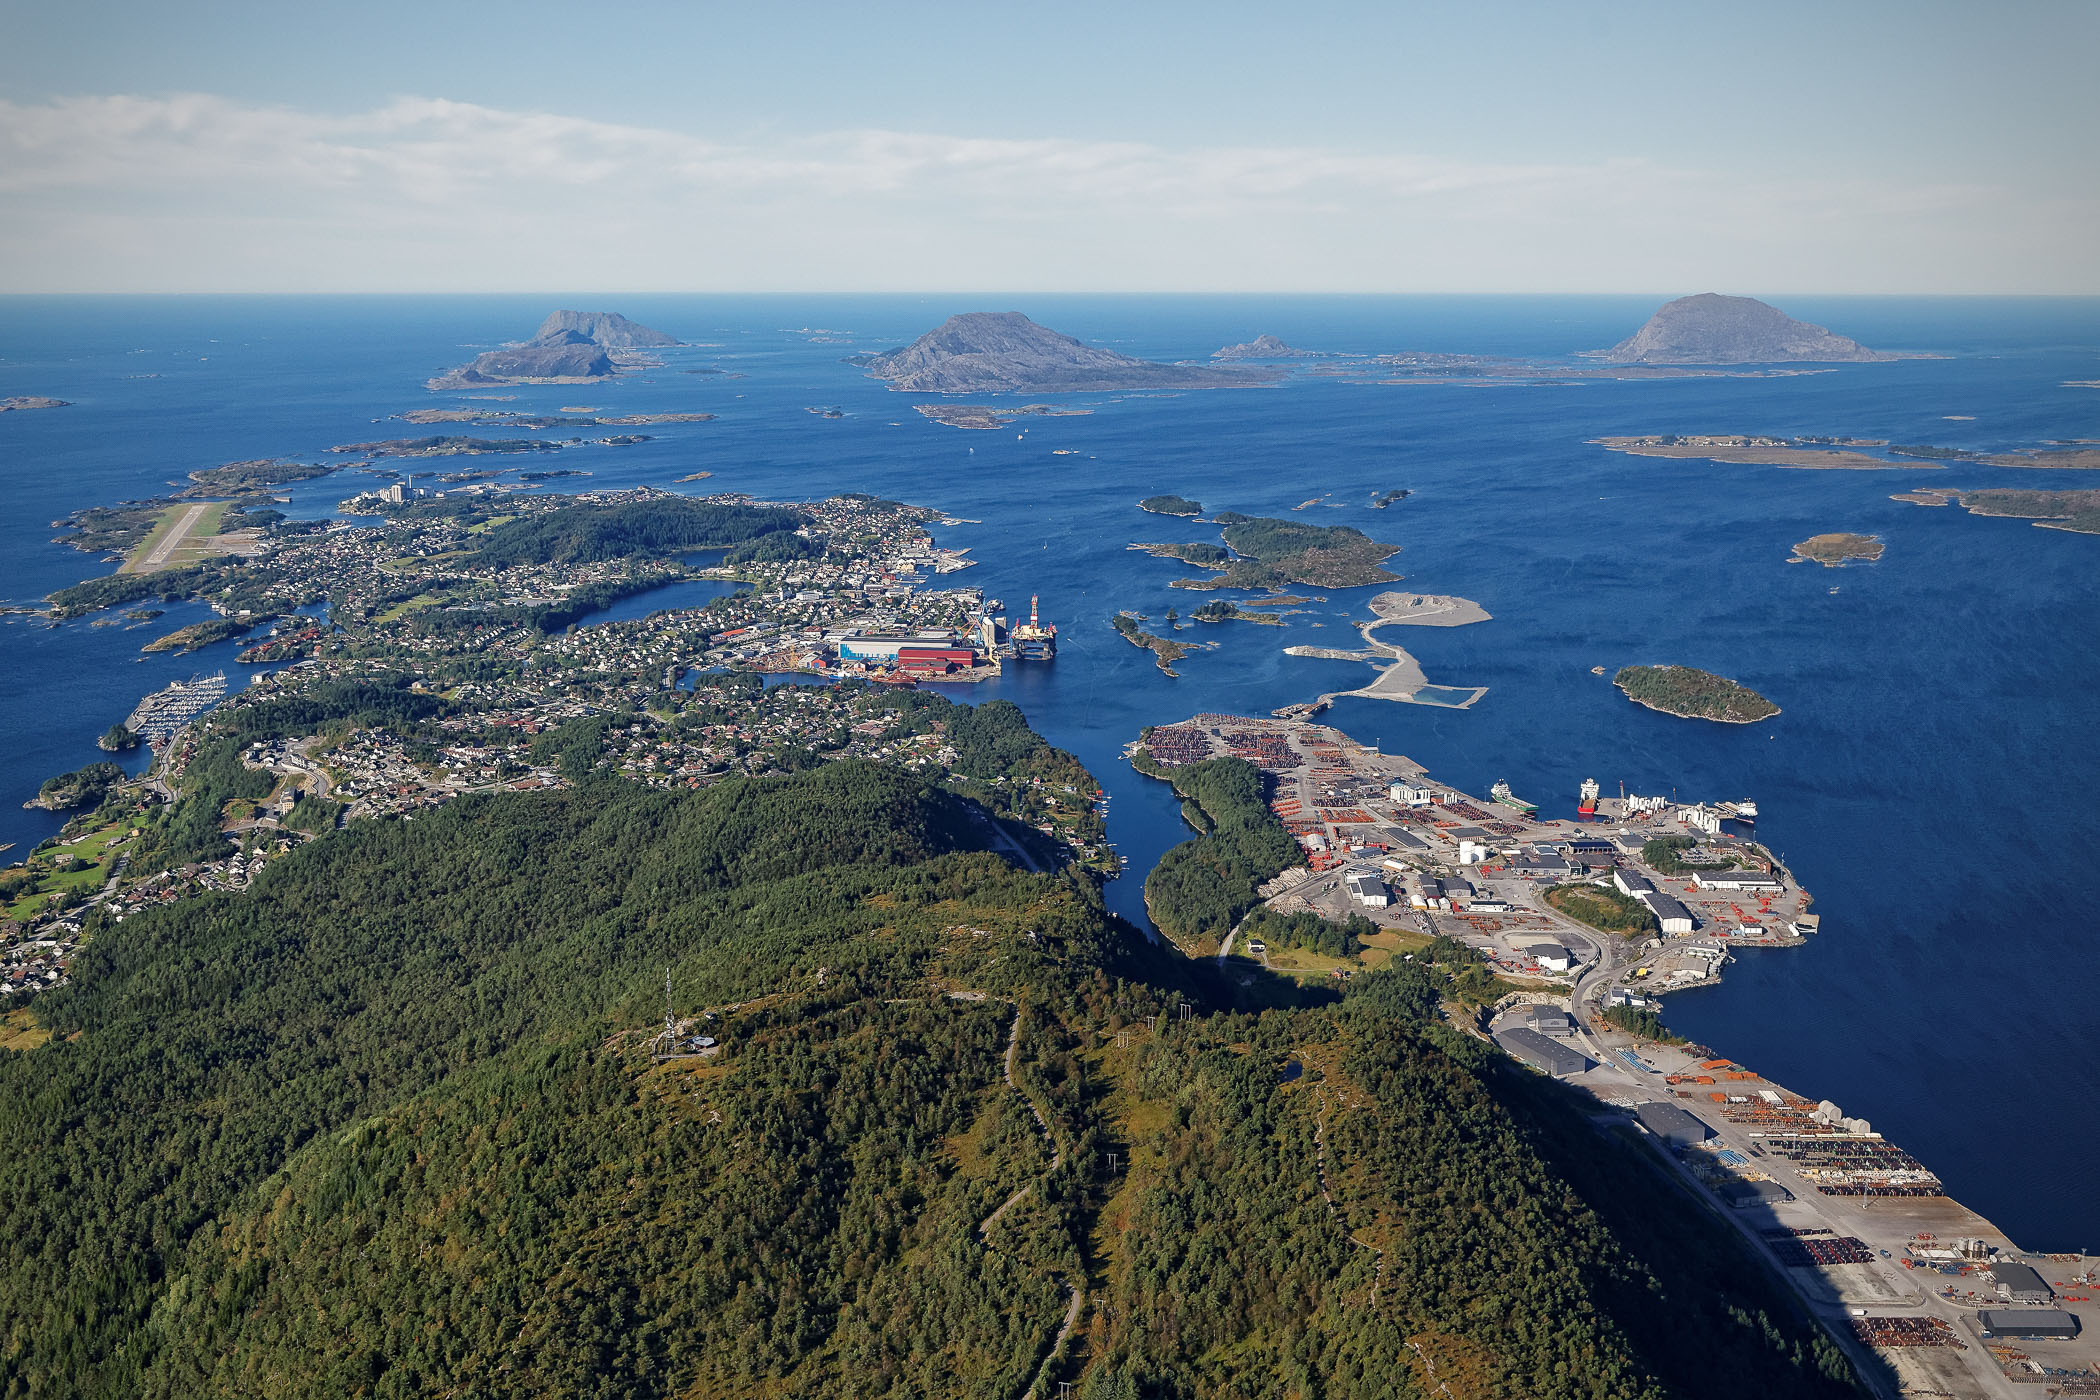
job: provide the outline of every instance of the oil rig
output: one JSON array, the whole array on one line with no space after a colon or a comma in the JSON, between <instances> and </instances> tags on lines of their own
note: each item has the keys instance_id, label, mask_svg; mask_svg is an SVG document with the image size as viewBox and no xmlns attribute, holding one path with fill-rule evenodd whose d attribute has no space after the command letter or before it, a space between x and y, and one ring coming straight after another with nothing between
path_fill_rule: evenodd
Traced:
<instances>
[{"instance_id":1,"label":"oil rig","mask_svg":"<svg viewBox=\"0 0 2100 1400\"><path fill-rule=\"evenodd\" d=\"M1014 627L1011 632L1013 655L1020 660L1050 661L1056 657L1056 624L1044 622L1039 617L1039 595L1031 595L1030 614L1027 622Z\"/></svg>"}]
</instances>

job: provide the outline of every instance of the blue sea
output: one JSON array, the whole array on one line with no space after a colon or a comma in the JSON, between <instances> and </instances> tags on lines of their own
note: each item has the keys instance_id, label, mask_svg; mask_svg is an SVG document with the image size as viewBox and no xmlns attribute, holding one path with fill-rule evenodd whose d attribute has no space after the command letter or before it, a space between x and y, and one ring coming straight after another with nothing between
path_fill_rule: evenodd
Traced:
<instances>
[{"instance_id":1,"label":"blue sea","mask_svg":"<svg viewBox=\"0 0 2100 1400\"><path fill-rule=\"evenodd\" d=\"M1219 644L1166 677L1108 627L1116 609L1191 611L1205 596L1167 589L1186 568L1125 550L1130 541L1215 538L1208 528L1137 512L1138 497L1174 491L1216 509L1295 516L1396 541L1407 587L1477 599L1493 622L1405 636L1433 683L1489 688L1470 711L1343 700L1331 721L1476 793L1500 777L1554 815L1572 815L1577 784L1760 803L1760 832L1814 893L1824 932L1805 948L1742 955L1720 987L1670 999L1670 1024L1808 1095L1831 1098L1925 1159L1960 1197L2032 1249L2100 1246L2091 1160L2100 1136L2100 843L2090 814L2100 775L2100 539L1888 499L1915 486L2100 487L2100 472L1917 467L1881 472L1814 471L1621 457L1586 443L1603 434L1722 432L1840 435L1997 450L2100 437L2100 391L2064 383L2100 378L2100 300L1780 298L1785 310L1873 345L1943 356L1794 377L1548 385L1370 386L1302 379L1270 389L1061 398L1092 413L976 433L935 425L842 357L904 343L957 310L1007 309L1135 356L1188 359L1265 332L1316 350L1563 355L1630 335L1662 297L1098 298L1030 297L10 298L0 301L0 395L56 395L72 408L0 415L1 596L26 602L109 566L53 542L51 523L77 507L162 493L198 467L425 431L381 419L459 398L424 391L423 378L532 329L556 305L614 309L694 343L657 368L599 387L504 388L509 410L712 411L717 422L649 428L651 443L564 453L573 490L641 484L792 499L867 490L983 522L938 531L982 562L956 577L1024 610L1032 593L1062 630L1059 660L958 694L1015 699L1042 732L1086 761L1113 797L1110 831L1132 868L1109 898L1137 920L1142 872L1183 833L1167 790L1132 774L1118 754L1140 727L1208 710L1259 712L1369 679L1367 667L1285 657L1286 644L1352 646L1372 589L1332 592L1278 629L1223 623L1190 634ZM232 644L187 657L138 657L139 644L198 614L180 607L141 630L0 620L0 839L27 848L57 823L14 806L46 776L96 758L93 737L168 679L237 666ZM1741 728L1679 720L1631 706L1592 667L1679 662L1737 677L1784 707L1777 719ZM1837 529L1881 535L1885 559L1839 570L1784 563L1794 540ZM322 517L364 477L299 484L292 513ZM1367 502L1390 488L1414 493L1382 512Z\"/></svg>"}]
</instances>

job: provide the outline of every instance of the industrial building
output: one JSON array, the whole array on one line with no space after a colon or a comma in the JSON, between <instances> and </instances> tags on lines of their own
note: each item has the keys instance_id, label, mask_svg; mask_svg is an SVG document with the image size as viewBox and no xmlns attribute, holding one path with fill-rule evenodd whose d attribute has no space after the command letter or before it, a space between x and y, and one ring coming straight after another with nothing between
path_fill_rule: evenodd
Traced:
<instances>
[{"instance_id":1,"label":"industrial building","mask_svg":"<svg viewBox=\"0 0 2100 1400\"><path fill-rule=\"evenodd\" d=\"M2013 1261L2001 1261L1991 1265L1989 1271L1994 1282L1996 1294L2001 1300L2026 1303L2046 1303L2054 1297L2053 1289L2031 1266Z\"/></svg>"},{"instance_id":2,"label":"industrial building","mask_svg":"<svg viewBox=\"0 0 2100 1400\"><path fill-rule=\"evenodd\" d=\"M1572 1036L1575 1031L1575 1023L1567 1011L1555 1006L1534 1006L1529 1017L1531 1028L1543 1035L1558 1037Z\"/></svg>"},{"instance_id":3,"label":"industrial building","mask_svg":"<svg viewBox=\"0 0 2100 1400\"><path fill-rule=\"evenodd\" d=\"M1666 934L1688 934L1694 931L1694 919L1686 906L1672 896L1656 891L1652 891L1641 897L1658 919L1661 931Z\"/></svg>"},{"instance_id":4,"label":"industrial building","mask_svg":"<svg viewBox=\"0 0 2100 1400\"><path fill-rule=\"evenodd\" d=\"M1672 1146L1696 1146L1714 1135L1712 1129L1696 1116L1673 1104L1658 1102L1648 1102L1634 1106L1636 1117L1649 1132Z\"/></svg>"},{"instance_id":5,"label":"industrial building","mask_svg":"<svg viewBox=\"0 0 2100 1400\"><path fill-rule=\"evenodd\" d=\"M1506 862L1506 869L1512 875L1533 879L1560 880L1566 878L1570 870L1569 862L1558 853L1549 851L1518 852Z\"/></svg>"},{"instance_id":6,"label":"industrial building","mask_svg":"<svg viewBox=\"0 0 2100 1400\"><path fill-rule=\"evenodd\" d=\"M1415 785L1403 782L1396 782L1389 787L1389 800L1397 804L1412 808L1422 808L1433 805L1433 793L1428 787Z\"/></svg>"},{"instance_id":7,"label":"industrial building","mask_svg":"<svg viewBox=\"0 0 2100 1400\"><path fill-rule=\"evenodd\" d=\"M1655 892L1655 886L1642 875L1622 869L1616 869L1612 877L1613 884L1621 893L1630 897L1638 897Z\"/></svg>"},{"instance_id":8,"label":"industrial building","mask_svg":"<svg viewBox=\"0 0 2100 1400\"><path fill-rule=\"evenodd\" d=\"M958 646L956 635L951 632L930 630L921 632L855 633L842 636L836 641L840 661L894 663L904 649L952 649Z\"/></svg>"},{"instance_id":9,"label":"industrial building","mask_svg":"<svg viewBox=\"0 0 2100 1400\"><path fill-rule=\"evenodd\" d=\"M1985 1337L1997 1338L2044 1339L2071 1339L2077 1337L2082 1327L2078 1316L2059 1310L1980 1310L1976 1317Z\"/></svg>"},{"instance_id":10,"label":"industrial building","mask_svg":"<svg viewBox=\"0 0 2100 1400\"><path fill-rule=\"evenodd\" d=\"M1387 886L1375 875L1360 872L1347 875L1344 882L1351 897L1366 907L1379 908L1387 907L1391 901Z\"/></svg>"},{"instance_id":11,"label":"industrial building","mask_svg":"<svg viewBox=\"0 0 2100 1400\"><path fill-rule=\"evenodd\" d=\"M1732 869L1715 871L1698 870L1693 872L1694 881L1702 889L1749 891L1778 891L1784 888L1783 881L1762 871Z\"/></svg>"},{"instance_id":12,"label":"industrial building","mask_svg":"<svg viewBox=\"0 0 2100 1400\"><path fill-rule=\"evenodd\" d=\"M1528 1027L1516 1026L1495 1032L1496 1042L1511 1055L1555 1077L1583 1072L1593 1063L1578 1051L1557 1042Z\"/></svg>"},{"instance_id":13,"label":"industrial building","mask_svg":"<svg viewBox=\"0 0 2100 1400\"><path fill-rule=\"evenodd\" d=\"M1734 1209L1748 1209L1758 1205L1780 1205L1794 1200L1793 1194L1778 1182L1769 1180L1733 1180L1724 1183L1720 1189L1721 1197Z\"/></svg>"},{"instance_id":14,"label":"industrial building","mask_svg":"<svg viewBox=\"0 0 2100 1400\"><path fill-rule=\"evenodd\" d=\"M1572 965L1572 956L1565 947L1554 943L1542 943L1529 946L1523 951L1545 971L1566 972Z\"/></svg>"}]
</instances>

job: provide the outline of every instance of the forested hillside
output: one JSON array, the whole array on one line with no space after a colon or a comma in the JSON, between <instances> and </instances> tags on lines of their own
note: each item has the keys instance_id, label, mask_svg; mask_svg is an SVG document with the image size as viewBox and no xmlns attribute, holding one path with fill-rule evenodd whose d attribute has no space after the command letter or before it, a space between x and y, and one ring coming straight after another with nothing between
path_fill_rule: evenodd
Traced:
<instances>
[{"instance_id":1,"label":"forested hillside","mask_svg":"<svg viewBox=\"0 0 2100 1400\"><path fill-rule=\"evenodd\" d=\"M99 929L69 986L36 1002L50 1043L0 1057L0 1386L11 1396L1023 1396L1036 1380L1070 1380L1088 1397L1427 1397L1425 1354L1455 1397L1830 1396L1852 1393L1841 1363L1749 1260L1629 1145L1598 1134L1547 1086L1436 1018L1445 974L1420 962L1357 979L1347 1000L1251 1014L1220 1008L1206 972L1113 919L1085 879L1026 875L969 846L978 827L958 800L893 769L847 762L676 795L597 778L568 793L459 799L412 822L358 822L271 864L249 892L201 897ZM1223 768L1190 796L1222 812L1246 796ZM680 1055L657 1057L668 968ZM1026 757L998 715L968 741Z\"/></svg>"}]
</instances>

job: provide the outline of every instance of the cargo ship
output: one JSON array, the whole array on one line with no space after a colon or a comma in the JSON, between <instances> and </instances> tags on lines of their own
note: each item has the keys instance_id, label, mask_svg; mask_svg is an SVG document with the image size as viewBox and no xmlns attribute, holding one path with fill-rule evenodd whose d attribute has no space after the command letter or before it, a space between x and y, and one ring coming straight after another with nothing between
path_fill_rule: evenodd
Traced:
<instances>
[{"instance_id":1,"label":"cargo ship","mask_svg":"<svg viewBox=\"0 0 2100 1400\"><path fill-rule=\"evenodd\" d=\"M1028 621L1011 629L1011 642L1015 658L1021 660L1050 661L1056 657L1056 625L1040 620L1038 595L1031 595L1030 615Z\"/></svg>"},{"instance_id":2,"label":"cargo ship","mask_svg":"<svg viewBox=\"0 0 2100 1400\"><path fill-rule=\"evenodd\" d=\"M1593 778L1584 780L1580 787L1577 811L1580 818L1586 819L1593 818L1597 812L1600 785Z\"/></svg>"},{"instance_id":3,"label":"cargo ship","mask_svg":"<svg viewBox=\"0 0 2100 1400\"><path fill-rule=\"evenodd\" d=\"M1714 805L1723 818L1754 826L1758 817L1758 808L1754 801L1745 800L1736 802L1721 802Z\"/></svg>"},{"instance_id":4,"label":"cargo ship","mask_svg":"<svg viewBox=\"0 0 2100 1400\"><path fill-rule=\"evenodd\" d=\"M1490 797L1497 803L1517 811L1528 817L1537 814L1538 805L1525 801L1514 796L1506 780L1499 780L1490 788Z\"/></svg>"}]
</instances>

